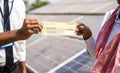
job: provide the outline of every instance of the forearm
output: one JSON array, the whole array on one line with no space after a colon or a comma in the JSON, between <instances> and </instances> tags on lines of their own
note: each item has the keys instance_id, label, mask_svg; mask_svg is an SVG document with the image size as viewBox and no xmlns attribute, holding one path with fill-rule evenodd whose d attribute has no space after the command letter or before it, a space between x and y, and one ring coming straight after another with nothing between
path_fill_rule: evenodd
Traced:
<instances>
[{"instance_id":1,"label":"forearm","mask_svg":"<svg viewBox=\"0 0 120 73\"><path fill-rule=\"evenodd\" d=\"M37 34L38 32L42 32L41 31L43 27L42 23L36 20L37 19L25 18L23 25L21 29L9 31L0 33L0 46L1 46L14 42L18 40L25 40L29 38L32 34ZM37 31L37 33L32 29L37 28L38 28L39 31Z\"/></svg>"},{"instance_id":2,"label":"forearm","mask_svg":"<svg viewBox=\"0 0 120 73\"><path fill-rule=\"evenodd\" d=\"M91 37L87 40L85 40L85 42L87 46L87 51L89 52L90 56L94 57L95 59L95 50L96 52L95 45L95 41L93 37Z\"/></svg>"},{"instance_id":3,"label":"forearm","mask_svg":"<svg viewBox=\"0 0 120 73\"><path fill-rule=\"evenodd\" d=\"M20 40L19 34L18 36L17 34L17 30L11 30L13 31L9 31L0 33L0 46L1 46L11 43L15 41Z\"/></svg>"},{"instance_id":4,"label":"forearm","mask_svg":"<svg viewBox=\"0 0 120 73\"><path fill-rule=\"evenodd\" d=\"M27 73L26 69L26 65L25 61L21 61L20 63L19 61L19 65L20 73Z\"/></svg>"}]
</instances>

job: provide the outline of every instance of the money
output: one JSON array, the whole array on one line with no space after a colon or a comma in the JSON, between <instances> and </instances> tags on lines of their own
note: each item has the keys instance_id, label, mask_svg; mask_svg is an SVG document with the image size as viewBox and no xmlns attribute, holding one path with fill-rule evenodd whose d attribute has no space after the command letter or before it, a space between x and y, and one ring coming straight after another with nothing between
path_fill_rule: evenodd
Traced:
<instances>
[{"instance_id":1,"label":"money","mask_svg":"<svg viewBox=\"0 0 120 73\"><path fill-rule=\"evenodd\" d=\"M42 21L43 25L42 35L75 35L75 31L76 23L71 23L67 22L69 23L61 22L43 22Z\"/></svg>"}]
</instances>

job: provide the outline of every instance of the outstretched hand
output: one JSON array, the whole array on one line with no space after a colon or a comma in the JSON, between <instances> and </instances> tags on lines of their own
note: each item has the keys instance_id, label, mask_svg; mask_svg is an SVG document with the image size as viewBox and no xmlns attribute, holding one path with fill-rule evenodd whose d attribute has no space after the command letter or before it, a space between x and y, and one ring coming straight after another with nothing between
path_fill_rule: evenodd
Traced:
<instances>
[{"instance_id":1,"label":"outstretched hand","mask_svg":"<svg viewBox=\"0 0 120 73\"><path fill-rule=\"evenodd\" d=\"M42 23L36 19L30 18L25 18L22 28L18 30L17 34L21 37L22 40L27 39L33 34L37 34L37 33L42 31L43 27Z\"/></svg>"},{"instance_id":2,"label":"outstretched hand","mask_svg":"<svg viewBox=\"0 0 120 73\"><path fill-rule=\"evenodd\" d=\"M92 33L90 29L88 28L90 27L88 27L82 23L78 22L77 23L75 31L77 35L82 35L84 39L85 40L89 39L92 35Z\"/></svg>"}]
</instances>

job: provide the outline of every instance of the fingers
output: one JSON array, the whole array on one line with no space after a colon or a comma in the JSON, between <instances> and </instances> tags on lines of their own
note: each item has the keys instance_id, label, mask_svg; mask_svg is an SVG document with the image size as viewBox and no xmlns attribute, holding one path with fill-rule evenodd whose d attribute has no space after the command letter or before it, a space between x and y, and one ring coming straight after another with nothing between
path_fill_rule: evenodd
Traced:
<instances>
[{"instance_id":1,"label":"fingers","mask_svg":"<svg viewBox=\"0 0 120 73\"><path fill-rule=\"evenodd\" d=\"M76 27L79 28L82 26L84 26L84 24L79 22L78 21Z\"/></svg>"},{"instance_id":2,"label":"fingers","mask_svg":"<svg viewBox=\"0 0 120 73\"><path fill-rule=\"evenodd\" d=\"M75 29L75 33L78 35L81 35L82 34L82 30Z\"/></svg>"},{"instance_id":3,"label":"fingers","mask_svg":"<svg viewBox=\"0 0 120 73\"><path fill-rule=\"evenodd\" d=\"M84 39L85 40L89 39L92 35L92 33L90 29L88 28L90 27L88 27L82 23L77 22L76 28L75 31L77 35L82 35Z\"/></svg>"},{"instance_id":4,"label":"fingers","mask_svg":"<svg viewBox=\"0 0 120 73\"><path fill-rule=\"evenodd\" d=\"M30 18L26 18L25 21L25 25L28 30L36 34L37 34L39 31L40 33L43 28L43 26L41 22L40 22L36 19Z\"/></svg>"},{"instance_id":5,"label":"fingers","mask_svg":"<svg viewBox=\"0 0 120 73\"><path fill-rule=\"evenodd\" d=\"M78 21L76 27L75 31L77 35L82 35L84 30L84 24L79 22Z\"/></svg>"},{"instance_id":6,"label":"fingers","mask_svg":"<svg viewBox=\"0 0 120 73\"><path fill-rule=\"evenodd\" d=\"M24 21L22 28L18 29L17 33L21 39L22 38L24 40L29 38L32 34L36 34L42 30L43 28L43 27L42 23L37 20L38 19L29 18L25 18Z\"/></svg>"}]
</instances>

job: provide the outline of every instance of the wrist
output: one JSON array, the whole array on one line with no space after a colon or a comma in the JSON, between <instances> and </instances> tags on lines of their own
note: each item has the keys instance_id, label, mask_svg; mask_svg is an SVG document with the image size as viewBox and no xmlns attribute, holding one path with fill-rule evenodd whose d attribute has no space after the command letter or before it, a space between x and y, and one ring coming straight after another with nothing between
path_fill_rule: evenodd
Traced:
<instances>
[{"instance_id":1,"label":"wrist","mask_svg":"<svg viewBox=\"0 0 120 73\"><path fill-rule=\"evenodd\" d=\"M23 33L24 32L20 29L19 28L16 32L16 34L19 40L23 40L23 35L24 37Z\"/></svg>"},{"instance_id":2,"label":"wrist","mask_svg":"<svg viewBox=\"0 0 120 73\"><path fill-rule=\"evenodd\" d=\"M83 39L85 40L89 39L92 35L91 31L89 34L83 35Z\"/></svg>"}]
</instances>

